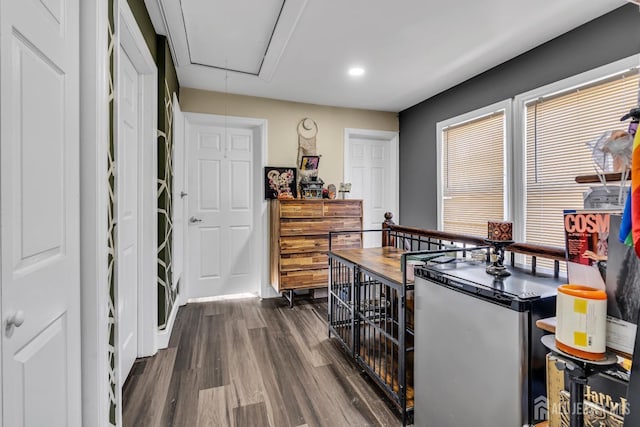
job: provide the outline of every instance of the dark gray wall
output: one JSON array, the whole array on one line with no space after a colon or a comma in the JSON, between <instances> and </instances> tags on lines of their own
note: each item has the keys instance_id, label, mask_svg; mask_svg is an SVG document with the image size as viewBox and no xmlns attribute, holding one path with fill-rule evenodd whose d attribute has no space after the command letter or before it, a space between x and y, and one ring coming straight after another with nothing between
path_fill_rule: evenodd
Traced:
<instances>
[{"instance_id":1,"label":"dark gray wall","mask_svg":"<svg viewBox=\"0 0 640 427\"><path fill-rule=\"evenodd\" d=\"M618 60L640 52L640 14L637 7L629 4L584 25L469 80L403 111L399 114L400 136L400 209L402 225L436 229L437 225L436 152L436 123L517 95L545 85Z\"/></svg>"}]
</instances>

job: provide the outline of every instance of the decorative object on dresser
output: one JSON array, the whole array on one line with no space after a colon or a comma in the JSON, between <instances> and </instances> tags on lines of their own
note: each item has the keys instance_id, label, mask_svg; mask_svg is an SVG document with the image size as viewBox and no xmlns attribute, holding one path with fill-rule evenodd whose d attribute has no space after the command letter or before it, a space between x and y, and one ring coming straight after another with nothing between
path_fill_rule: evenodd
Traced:
<instances>
[{"instance_id":1,"label":"decorative object on dresser","mask_svg":"<svg viewBox=\"0 0 640 427\"><path fill-rule=\"evenodd\" d=\"M341 194L341 198L344 199L346 198L346 193L349 193L351 190L351 183L342 183L342 181L339 185L339 190L338 190Z\"/></svg>"},{"instance_id":2,"label":"decorative object on dresser","mask_svg":"<svg viewBox=\"0 0 640 427\"><path fill-rule=\"evenodd\" d=\"M302 199L319 199L323 198L323 180L317 177L312 177L306 178L305 176L300 182L300 191Z\"/></svg>"},{"instance_id":3,"label":"decorative object on dresser","mask_svg":"<svg viewBox=\"0 0 640 427\"><path fill-rule=\"evenodd\" d=\"M317 172L319 165L320 156L303 156L302 159L300 166L300 169L304 171L315 171Z\"/></svg>"},{"instance_id":4,"label":"decorative object on dresser","mask_svg":"<svg viewBox=\"0 0 640 427\"><path fill-rule=\"evenodd\" d=\"M270 207L270 256L271 282L275 289L289 299L290 305L293 306L294 291L299 290L326 287L328 282L328 265L329 231L355 231L338 235L331 243L332 248L358 248L362 246L362 207L362 200L343 200L309 199L307 200L272 200Z\"/></svg>"},{"instance_id":5,"label":"decorative object on dresser","mask_svg":"<svg viewBox=\"0 0 640 427\"><path fill-rule=\"evenodd\" d=\"M335 199L336 197L336 186L333 184L329 184L327 188L328 194L328 198L331 199Z\"/></svg>"},{"instance_id":6,"label":"decorative object on dresser","mask_svg":"<svg viewBox=\"0 0 640 427\"><path fill-rule=\"evenodd\" d=\"M265 167L265 199L277 199L279 198L292 199L296 198L297 194L296 187L297 187L296 172L296 167Z\"/></svg>"}]
</instances>

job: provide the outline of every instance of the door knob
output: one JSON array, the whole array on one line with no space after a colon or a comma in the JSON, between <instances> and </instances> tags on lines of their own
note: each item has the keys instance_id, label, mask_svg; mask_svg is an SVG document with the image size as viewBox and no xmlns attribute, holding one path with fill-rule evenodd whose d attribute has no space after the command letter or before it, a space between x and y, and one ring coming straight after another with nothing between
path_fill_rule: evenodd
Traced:
<instances>
[{"instance_id":1,"label":"door knob","mask_svg":"<svg viewBox=\"0 0 640 427\"><path fill-rule=\"evenodd\" d=\"M194 217L193 215L191 218L190 216L189 222L192 223L197 223L202 222L202 219Z\"/></svg>"},{"instance_id":2,"label":"door knob","mask_svg":"<svg viewBox=\"0 0 640 427\"><path fill-rule=\"evenodd\" d=\"M183 191L180 192L180 197L183 198L187 196L189 194Z\"/></svg>"},{"instance_id":3,"label":"door knob","mask_svg":"<svg viewBox=\"0 0 640 427\"><path fill-rule=\"evenodd\" d=\"M20 327L24 322L25 318L24 313L22 310L17 310L19 311L13 313L7 317L7 327L13 326L18 327Z\"/></svg>"}]
</instances>

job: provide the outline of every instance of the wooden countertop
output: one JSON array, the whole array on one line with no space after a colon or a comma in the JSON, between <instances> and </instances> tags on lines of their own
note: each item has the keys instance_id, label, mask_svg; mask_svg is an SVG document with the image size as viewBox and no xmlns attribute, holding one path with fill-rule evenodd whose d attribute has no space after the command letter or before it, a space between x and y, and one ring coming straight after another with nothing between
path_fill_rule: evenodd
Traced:
<instances>
[{"instance_id":1,"label":"wooden countertop","mask_svg":"<svg viewBox=\"0 0 640 427\"><path fill-rule=\"evenodd\" d=\"M552 317L550 318L540 319L536 321L536 326L541 329L548 332L555 334L557 323L556 317ZM607 347L607 351L608 350L622 357L631 360L633 355Z\"/></svg>"},{"instance_id":2,"label":"wooden countertop","mask_svg":"<svg viewBox=\"0 0 640 427\"><path fill-rule=\"evenodd\" d=\"M349 249L330 251L331 254L358 265L363 268L371 272L379 275L396 284L401 285L403 280L400 262L401 262L401 255L406 251L392 247L382 247L380 248L365 248Z\"/></svg>"}]
</instances>

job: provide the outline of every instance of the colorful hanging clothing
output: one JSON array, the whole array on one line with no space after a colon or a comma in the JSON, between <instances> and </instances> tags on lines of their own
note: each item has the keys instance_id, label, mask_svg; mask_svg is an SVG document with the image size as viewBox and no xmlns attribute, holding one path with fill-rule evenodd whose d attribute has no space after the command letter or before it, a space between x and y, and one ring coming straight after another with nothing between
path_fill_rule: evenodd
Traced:
<instances>
[{"instance_id":1,"label":"colorful hanging clothing","mask_svg":"<svg viewBox=\"0 0 640 427\"><path fill-rule=\"evenodd\" d=\"M632 235L633 245L636 253L640 258L640 132L637 132L634 139L632 158L631 183L631 215Z\"/></svg>"},{"instance_id":2,"label":"colorful hanging clothing","mask_svg":"<svg viewBox=\"0 0 640 427\"><path fill-rule=\"evenodd\" d=\"M633 246L632 229L632 222L631 203L632 199L631 192L631 188L630 188L626 199L623 213L618 237L619 241L623 243L628 246Z\"/></svg>"}]
</instances>

